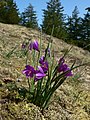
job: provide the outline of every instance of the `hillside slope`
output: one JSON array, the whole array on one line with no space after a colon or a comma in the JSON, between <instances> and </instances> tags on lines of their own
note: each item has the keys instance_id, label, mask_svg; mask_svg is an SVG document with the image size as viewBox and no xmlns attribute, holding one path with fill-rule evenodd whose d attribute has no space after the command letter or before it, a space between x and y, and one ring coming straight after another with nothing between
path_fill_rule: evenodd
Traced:
<instances>
[{"instance_id":1,"label":"hillside slope","mask_svg":"<svg viewBox=\"0 0 90 120\"><path fill-rule=\"evenodd\" d=\"M13 119L18 119L21 115L25 117L24 119L21 116L20 120L35 120L62 120L89 120L90 116L90 64L87 65L89 66L85 66L80 68L76 71L74 72L81 77L75 78L76 77L72 78L80 82L69 82L72 80L69 80L62 85L56 92L53 98L52 97L52 102L50 105L49 109L45 111L44 115L41 114L39 108L31 104L29 105L26 102L23 107L22 105L23 103L22 102L18 104L7 101L7 96L8 92L1 84L0 91L0 110L1 108L0 116L1 120L5 120L10 119L15 120ZM2 80L9 79L15 80L19 79L23 79L23 75L21 73L25 64L24 63L25 60L23 60L17 56L13 55L10 59L6 59L6 54L12 50L16 45L18 51L20 49L23 41L28 40L32 40L36 39L39 40L42 36L42 42L43 42L42 46L44 49L50 39L50 35L42 34L36 30L28 29L25 27L20 26L16 25L12 25L4 24L0 23L0 82L4 84ZM72 49L69 53L66 58L66 62L71 65L71 62L72 64L74 60L77 60L76 64L79 64L83 62L90 62L90 54L89 52L75 46L74 45ZM59 59L66 49L70 48L71 46L63 41L54 37L51 37L51 38L53 42L53 46L56 60ZM26 117L24 116L27 112L25 111L18 115L18 110L21 111L21 109L24 109L27 105L32 108L31 113L29 113ZM8 113L7 114L8 110L6 109L6 105L11 112L12 113ZM8 115L11 118L7 118ZM22 107L20 110L20 105ZM6 114L5 115L2 113L6 113ZM11 110L14 109L15 111ZM15 104L15 109L14 107ZM35 111L33 110L36 109Z\"/></svg>"}]
</instances>

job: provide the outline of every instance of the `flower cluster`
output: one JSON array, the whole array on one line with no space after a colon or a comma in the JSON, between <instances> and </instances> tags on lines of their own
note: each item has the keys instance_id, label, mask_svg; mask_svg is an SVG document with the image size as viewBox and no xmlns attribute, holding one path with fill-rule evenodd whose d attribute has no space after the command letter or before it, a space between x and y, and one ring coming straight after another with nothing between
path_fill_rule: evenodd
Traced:
<instances>
[{"instance_id":1,"label":"flower cluster","mask_svg":"<svg viewBox=\"0 0 90 120\"><path fill-rule=\"evenodd\" d=\"M25 86L17 86L17 90L20 96L38 106L42 109L42 111L48 107L48 102L49 102L51 97L58 87L62 85L65 80L69 77L73 75L72 72L75 68L82 66L82 65L77 66L73 66L75 65L75 61L69 69L69 67L65 62L65 57L70 50L67 50L64 54L60 59L59 62L54 61L54 54L55 53L51 52L52 47L51 43L48 43L47 47L43 52L43 56L41 53L41 39L40 42L40 48L37 40L34 41L30 43L29 41L24 41L22 44L20 53L20 58L23 57L25 57L25 60L26 64L25 69L21 72L26 76L27 80L27 82L26 80L28 86L24 87ZM11 51L9 55L8 53L7 56L11 55ZM29 79L30 78L32 79ZM16 91L16 88L15 89Z\"/></svg>"},{"instance_id":2,"label":"flower cluster","mask_svg":"<svg viewBox=\"0 0 90 120\"><path fill-rule=\"evenodd\" d=\"M41 66L36 67L39 69L35 70L34 67L30 66L31 65L26 65L26 68L22 71L24 75L25 74L28 79L30 77L31 79L34 75L34 80L37 81L41 79L46 76L46 74L48 70L48 63L49 62L45 61L45 57L43 56L42 56L39 61L40 65ZM29 49L32 50L33 49L39 52L39 45L37 41L33 41L35 42L31 42L29 46Z\"/></svg>"},{"instance_id":3,"label":"flower cluster","mask_svg":"<svg viewBox=\"0 0 90 120\"><path fill-rule=\"evenodd\" d=\"M42 56L39 61L40 65L36 67L39 68L37 70L33 69L35 68L30 65L26 65L26 67L23 71L23 75L24 73L28 79L30 76L30 78L34 77L34 80L37 81L41 79L46 76L46 74L49 68L48 62L45 60L45 56ZM72 76L72 73L70 69L67 64L64 63L65 59L64 61L64 58L61 58L59 61L57 72L58 71L59 73L62 72L70 71L65 74L66 77L71 76ZM33 41L35 42L31 42L29 46L29 49L32 50L33 49L39 52L39 46L38 41ZM50 56L50 49L47 50L47 51L49 54Z\"/></svg>"},{"instance_id":4,"label":"flower cluster","mask_svg":"<svg viewBox=\"0 0 90 120\"><path fill-rule=\"evenodd\" d=\"M28 79L29 92L30 96L29 100L33 103L37 105L42 108L43 111L46 108L50 98L51 98L52 95L59 86L65 81L67 77L69 77L73 75L72 72L72 66L70 69L67 64L66 64L64 59L65 55L64 56L60 58L59 62L54 65L54 60L51 53L53 53L50 50L50 45L49 43L46 49L45 49L43 53L45 54L41 55L41 49L39 47L38 41L35 41L30 43L28 49L29 47L28 52L29 50L31 51L30 53L31 61L30 59L31 64L29 66L28 62L27 65L26 65L24 70L21 72L26 75L27 78L34 78L32 79ZM24 49L24 44L23 47ZM34 83L37 82L36 84Z\"/></svg>"}]
</instances>

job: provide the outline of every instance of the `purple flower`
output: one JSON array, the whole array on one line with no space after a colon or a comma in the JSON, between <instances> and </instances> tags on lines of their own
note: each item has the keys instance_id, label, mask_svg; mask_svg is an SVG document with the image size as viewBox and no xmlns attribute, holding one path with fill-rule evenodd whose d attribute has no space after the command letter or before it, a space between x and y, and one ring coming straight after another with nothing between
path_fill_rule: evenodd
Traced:
<instances>
[{"instance_id":1,"label":"purple flower","mask_svg":"<svg viewBox=\"0 0 90 120\"><path fill-rule=\"evenodd\" d=\"M26 48L26 46L23 42L21 47L23 48L21 49L24 49Z\"/></svg>"},{"instance_id":2,"label":"purple flower","mask_svg":"<svg viewBox=\"0 0 90 120\"><path fill-rule=\"evenodd\" d=\"M72 76L73 75L70 69L70 67L69 69L68 66L66 71L69 71L64 75L67 77Z\"/></svg>"},{"instance_id":3,"label":"purple flower","mask_svg":"<svg viewBox=\"0 0 90 120\"><path fill-rule=\"evenodd\" d=\"M67 71L67 73L65 75L66 77L71 76L73 75L69 67L65 64L61 64L58 68L58 72L63 72L63 73Z\"/></svg>"},{"instance_id":4,"label":"purple flower","mask_svg":"<svg viewBox=\"0 0 90 120\"><path fill-rule=\"evenodd\" d=\"M38 41L34 41L33 44L33 49L39 51L39 46Z\"/></svg>"},{"instance_id":5,"label":"purple flower","mask_svg":"<svg viewBox=\"0 0 90 120\"><path fill-rule=\"evenodd\" d=\"M46 75L43 70L41 66L38 66L38 71L37 69L36 74L35 81L37 81L41 79L46 76Z\"/></svg>"},{"instance_id":6,"label":"purple flower","mask_svg":"<svg viewBox=\"0 0 90 120\"><path fill-rule=\"evenodd\" d=\"M59 64L63 64L65 61L63 57L61 57L59 61Z\"/></svg>"},{"instance_id":7,"label":"purple flower","mask_svg":"<svg viewBox=\"0 0 90 120\"><path fill-rule=\"evenodd\" d=\"M21 72L26 75L27 78L30 77L32 78L35 73L35 71L33 67L29 65L26 65L26 68Z\"/></svg>"},{"instance_id":8,"label":"purple flower","mask_svg":"<svg viewBox=\"0 0 90 120\"><path fill-rule=\"evenodd\" d=\"M44 72L46 73L48 70L48 62L46 61L44 62L43 63L41 66Z\"/></svg>"},{"instance_id":9,"label":"purple flower","mask_svg":"<svg viewBox=\"0 0 90 120\"><path fill-rule=\"evenodd\" d=\"M29 49L32 50L33 48L33 42L31 42L29 46Z\"/></svg>"},{"instance_id":10,"label":"purple flower","mask_svg":"<svg viewBox=\"0 0 90 120\"><path fill-rule=\"evenodd\" d=\"M65 72L66 71L68 66L65 64L61 64L60 66L59 64L58 71L59 72Z\"/></svg>"},{"instance_id":11,"label":"purple flower","mask_svg":"<svg viewBox=\"0 0 90 120\"><path fill-rule=\"evenodd\" d=\"M45 58L46 57L42 56L39 61L40 64L43 64L45 59Z\"/></svg>"},{"instance_id":12,"label":"purple flower","mask_svg":"<svg viewBox=\"0 0 90 120\"><path fill-rule=\"evenodd\" d=\"M49 62L45 61L45 57L43 56L42 56L39 61L39 63L40 63L42 68L45 73L48 71L48 63Z\"/></svg>"},{"instance_id":13,"label":"purple flower","mask_svg":"<svg viewBox=\"0 0 90 120\"><path fill-rule=\"evenodd\" d=\"M38 41L33 41L35 42L31 42L29 46L29 48L30 50L35 49L33 50L39 51L39 46Z\"/></svg>"}]
</instances>

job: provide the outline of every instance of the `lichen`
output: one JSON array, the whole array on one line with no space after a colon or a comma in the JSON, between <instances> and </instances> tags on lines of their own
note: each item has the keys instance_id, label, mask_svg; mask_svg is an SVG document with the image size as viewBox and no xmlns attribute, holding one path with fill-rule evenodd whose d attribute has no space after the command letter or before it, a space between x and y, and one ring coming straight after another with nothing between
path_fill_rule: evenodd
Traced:
<instances>
[{"instance_id":1,"label":"lichen","mask_svg":"<svg viewBox=\"0 0 90 120\"><path fill-rule=\"evenodd\" d=\"M11 102L10 104L10 102L8 103L2 104L1 107L0 116L2 119L3 120L20 120L18 119L23 120L42 120L42 118L43 118L41 113L40 112L39 108L32 104L31 103L23 102L17 103L19 104L13 103Z\"/></svg>"}]
</instances>

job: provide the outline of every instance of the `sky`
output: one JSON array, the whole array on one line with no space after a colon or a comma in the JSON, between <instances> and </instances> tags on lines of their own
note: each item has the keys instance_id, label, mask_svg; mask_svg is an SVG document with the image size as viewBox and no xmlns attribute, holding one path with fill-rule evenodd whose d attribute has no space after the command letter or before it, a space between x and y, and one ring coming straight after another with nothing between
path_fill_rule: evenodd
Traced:
<instances>
[{"instance_id":1,"label":"sky","mask_svg":"<svg viewBox=\"0 0 90 120\"><path fill-rule=\"evenodd\" d=\"M35 10L37 14L39 26L42 22L43 18L43 11L41 10L46 9L47 4L45 3L51 1L49 0L13 0L17 2L16 3L18 7L20 12L22 12L26 9L25 8L29 7L28 6L30 2L34 8L34 10ZM90 0L60 0L61 2L61 4L64 8L64 13L70 16L71 16L73 9L74 11L75 6L77 6L81 17L83 17L83 14L87 13L86 12L85 8L90 7Z\"/></svg>"}]
</instances>

